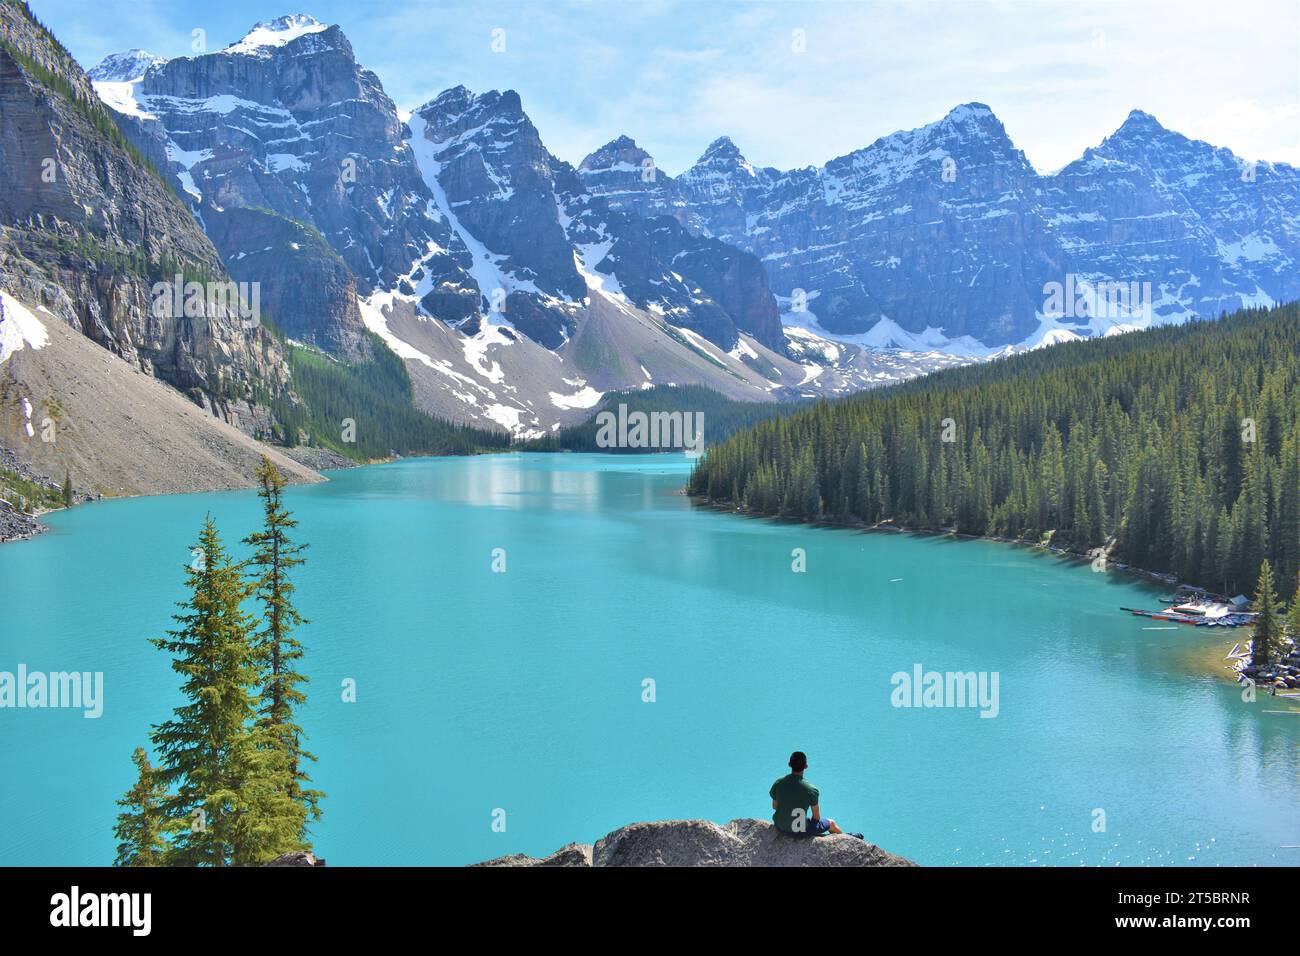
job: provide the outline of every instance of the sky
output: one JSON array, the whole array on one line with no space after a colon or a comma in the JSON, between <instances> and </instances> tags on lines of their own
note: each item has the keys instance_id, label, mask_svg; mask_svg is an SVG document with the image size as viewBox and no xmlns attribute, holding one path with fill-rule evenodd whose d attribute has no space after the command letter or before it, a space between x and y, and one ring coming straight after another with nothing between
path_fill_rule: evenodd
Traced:
<instances>
[{"instance_id":1,"label":"sky","mask_svg":"<svg viewBox=\"0 0 1300 956\"><path fill-rule=\"evenodd\" d=\"M240 39L256 22L288 13L306 13L343 27L361 64L377 73L399 109L412 110L445 89L462 83L472 90L515 89L550 151L573 164L621 133L631 136L671 175L691 165L713 139L728 134L752 164L786 169L821 164L895 131L932 123L963 102L990 105L1014 142L1040 171L1059 169L1115 130L1134 107L1152 114L1169 129L1234 150L1242 158L1300 163L1300 0L892 0L751 2L740 0L261 0L29 0L33 10L87 69L106 54L136 47L167 57L190 54L195 30L202 30L209 52Z\"/></svg>"}]
</instances>

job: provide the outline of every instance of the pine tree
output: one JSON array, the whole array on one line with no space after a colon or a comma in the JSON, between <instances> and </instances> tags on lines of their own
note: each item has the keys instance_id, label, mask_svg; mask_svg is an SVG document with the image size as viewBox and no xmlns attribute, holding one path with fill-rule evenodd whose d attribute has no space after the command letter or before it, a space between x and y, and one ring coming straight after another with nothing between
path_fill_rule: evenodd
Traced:
<instances>
[{"instance_id":1,"label":"pine tree","mask_svg":"<svg viewBox=\"0 0 1300 956\"><path fill-rule=\"evenodd\" d=\"M65 470L65 479L62 489L62 500L65 507L70 507L73 502L73 488L70 475L70 471Z\"/></svg>"},{"instance_id":2,"label":"pine tree","mask_svg":"<svg viewBox=\"0 0 1300 956\"><path fill-rule=\"evenodd\" d=\"M281 750L271 745L270 736L255 724L260 675L251 619L240 607L252 590L224 550L211 516L206 517L192 563L185 568L190 597L178 603L177 628L151 643L175 656L171 667L184 678L181 689L187 701L175 709L173 718L154 727L152 736L160 758L159 780L170 792L162 804L175 833L167 861L170 865L254 865L301 846L294 807L282 784L288 769Z\"/></svg>"},{"instance_id":3,"label":"pine tree","mask_svg":"<svg viewBox=\"0 0 1300 956\"><path fill-rule=\"evenodd\" d=\"M131 756L138 772L137 782L117 804L125 809L119 814L113 833L120 840L114 866L159 866L164 864L167 846L164 836L167 828L163 808L165 792L157 770L151 765L146 750L137 747Z\"/></svg>"},{"instance_id":4,"label":"pine tree","mask_svg":"<svg viewBox=\"0 0 1300 956\"><path fill-rule=\"evenodd\" d=\"M1300 581L1298 581L1295 593L1291 602L1287 622L1287 631L1295 650L1300 652Z\"/></svg>"},{"instance_id":5,"label":"pine tree","mask_svg":"<svg viewBox=\"0 0 1300 956\"><path fill-rule=\"evenodd\" d=\"M1257 613L1254 630L1252 646L1252 665L1256 668L1266 668L1280 645L1281 631L1281 622L1271 566L1265 558L1260 568L1254 606Z\"/></svg>"},{"instance_id":6,"label":"pine tree","mask_svg":"<svg viewBox=\"0 0 1300 956\"><path fill-rule=\"evenodd\" d=\"M291 632L306 622L293 603L295 587L288 572L306 562L301 555L307 546L295 544L288 534L298 523L282 504L283 476L264 455L256 471L264 515L264 528L243 540L255 550L247 565L255 571L255 594L264 609L264 627L257 635L257 646L263 671L259 723L270 735L274 745L282 754L288 770L284 788L289 797L302 807L303 820L299 836L305 841L306 818L320 819L319 800L324 794L309 787L310 779L304 765L316 758L302 747L303 730L295 721L295 709L307 699L299 687L309 679L294 669L304 653L301 645Z\"/></svg>"}]
</instances>

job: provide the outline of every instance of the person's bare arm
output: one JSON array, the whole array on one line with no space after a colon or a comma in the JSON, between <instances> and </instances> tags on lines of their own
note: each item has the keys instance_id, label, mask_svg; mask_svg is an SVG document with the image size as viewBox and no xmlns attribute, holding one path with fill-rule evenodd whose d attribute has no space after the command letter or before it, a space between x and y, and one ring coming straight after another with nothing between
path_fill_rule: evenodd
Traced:
<instances>
[{"instance_id":1,"label":"person's bare arm","mask_svg":"<svg viewBox=\"0 0 1300 956\"><path fill-rule=\"evenodd\" d=\"M778 809L778 802L774 797L772 800L772 807L774 810Z\"/></svg>"},{"instance_id":2,"label":"person's bare arm","mask_svg":"<svg viewBox=\"0 0 1300 956\"><path fill-rule=\"evenodd\" d=\"M820 820L820 809L819 804L815 804L812 808L812 819L815 821Z\"/></svg>"}]
</instances>

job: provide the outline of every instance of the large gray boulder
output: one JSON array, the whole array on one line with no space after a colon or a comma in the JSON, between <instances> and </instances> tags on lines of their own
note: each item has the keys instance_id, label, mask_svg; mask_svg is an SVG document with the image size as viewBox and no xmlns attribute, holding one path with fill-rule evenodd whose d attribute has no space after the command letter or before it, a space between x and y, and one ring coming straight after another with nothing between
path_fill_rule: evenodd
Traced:
<instances>
[{"instance_id":1,"label":"large gray boulder","mask_svg":"<svg viewBox=\"0 0 1300 956\"><path fill-rule=\"evenodd\" d=\"M644 866L828 866L845 867L868 866L916 866L913 862L850 835L837 835L814 838L793 836L777 831L769 822L744 817L723 825L703 820L676 820L629 824L609 834L591 846L572 844L543 859L517 854L477 864L481 866L525 866L586 865L602 867Z\"/></svg>"}]
</instances>

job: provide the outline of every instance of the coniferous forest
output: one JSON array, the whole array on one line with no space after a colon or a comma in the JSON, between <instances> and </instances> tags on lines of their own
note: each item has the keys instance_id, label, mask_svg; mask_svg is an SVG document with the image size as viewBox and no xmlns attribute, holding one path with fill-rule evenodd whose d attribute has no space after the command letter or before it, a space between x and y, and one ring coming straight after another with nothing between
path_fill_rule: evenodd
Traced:
<instances>
[{"instance_id":1,"label":"coniferous forest","mask_svg":"<svg viewBox=\"0 0 1300 956\"><path fill-rule=\"evenodd\" d=\"M1300 305L1246 310L1220 319L1065 344L999 361L941 372L905 384L828 403L757 425L708 450L691 477L691 493L747 512L809 520L860 522L1050 542L1078 553L1105 547L1110 558L1230 594L1254 592L1262 561L1270 560L1280 595L1295 592L1300 564Z\"/></svg>"}]
</instances>

